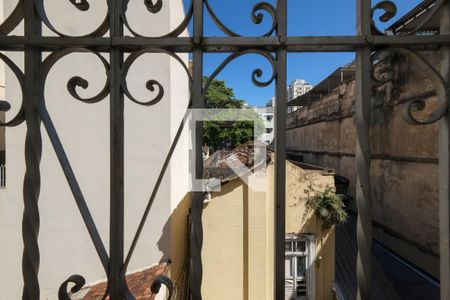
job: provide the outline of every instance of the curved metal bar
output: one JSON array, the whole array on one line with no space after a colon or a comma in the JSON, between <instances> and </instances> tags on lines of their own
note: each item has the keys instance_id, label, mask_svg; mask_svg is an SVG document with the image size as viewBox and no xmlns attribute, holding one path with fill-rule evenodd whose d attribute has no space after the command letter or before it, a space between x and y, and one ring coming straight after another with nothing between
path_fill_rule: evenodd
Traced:
<instances>
[{"instance_id":1,"label":"curved metal bar","mask_svg":"<svg viewBox=\"0 0 450 300\"><path fill-rule=\"evenodd\" d=\"M92 103L96 103L101 101L107 97L109 93L109 79L108 75L109 65L108 61L100 54L85 48L67 48L53 53L48 56L43 63L43 67L42 72L40 75L40 83L44 91L46 79L49 72L56 62L62 58L70 54L75 53L89 53L93 54L99 58L105 68L106 77L106 81L105 85L101 91L96 95L92 97L86 98L81 97L77 92L77 86L84 89L88 88L89 84L88 81L79 76L75 76L70 79L67 84L67 88L70 94L76 99L82 102L91 104Z\"/></svg>"},{"instance_id":2,"label":"curved metal bar","mask_svg":"<svg viewBox=\"0 0 450 300\"><path fill-rule=\"evenodd\" d=\"M151 285L150 289L153 294L157 294L159 293L162 286L163 285L165 285L169 291L169 295L167 299L167 300L171 300L173 294L174 286L172 280L168 277L164 275L160 275L156 277Z\"/></svg>"},{"instance_id":3,"label":"curved metal bar","mask_svg":"<svg viewBox=\"0 0 450 300\"><path fill-rule=\"evenodd\" d=\"M4 101L0 100L0 112L6 112L10 110L11 108L11 104L10 106L9 102Z\"/></svg>"},{"instance_id":4,"label":"curved metal bar","mask_svg":"<svg viewBox=\"0 0 450 300\"><path fill-rule=\"evenodd\" d=\"M191 0L188 10L182 22L174 29L170 32L164 35L153 38L170 37L176 37L180 35L187 27L193 15L193 0ZM135 31L129 24L126 14L127 9L129 0L123 0L121 16L125 26L134 36L139 37L147 37L152 38L152 37L142 35ZM154 5L152 0L144 0L144 3L150 13L157 14L162 8L162 0L158 0Z\"/></svg>"},{"instance_id":5,"label":"curved metal bar","mask_svg":"<svg viewBox=\"0 0 450 300\"><path fill-rule=\"evenodd\" d=\"M0 127L12 127L17 126L24 122L25 121L24 98L24 92L25 86L24 82L25 79L24 74L16 64L10 59L5 55L2 53L0 53L0 60L2 60L10 69L14 74L18 81L21 89L22 91L22 100L21 107L16 115L9 121L5 123L4 123L0 121Z\"/></svg>"},{"instance_id":6,"label":"curved metal bar","mask_svg":"<svg viewBox=\"0 0 450 300\"><path fill-rule=\"evenodd\" d=\"M260 2L255 5L252 10L251 15L251 19L254 24L261 24L265 16L259 11L265 11L271 15L272 19L272 24L270 29L265 33L261 36L268 36L272 35L276 28L277 24L276 9L270 3L266 2ZM240 37L242 36L232 30L223 23L214 12L208 0L204 0L206 8L215 24L226 34L231 37Z\"/></svg>"},{"instance_id":7,"label":"curved metal bar","mask_svg":"<svg viewBox=\"0 0 450 300\"><path fill-rule=\"evenodd\" d=\"M62 283L59 289L58 294L58 300L71 300L71 298L69 295L67 290L69 283L73 283L74 285L70 290L71 293L75 293L80 291L83 287L85 284L85 278L80 275L71 275L67 280Z\"/></svg>"},{"instance_id":8,"label":"curved metal bar","mask_svg":"<svg viewBox=\"0 0 450 300\"><path fill-rule=\"evenodd\" d=\"M23 19L24 17L24 0L19 0L19 1L13 11L0 26L0 35L7 35L17 27Z\"/></svg>"},{"instance_id":9,"label":"curved metal bar","mask_svg":"<svg viewBox=\"0 0 450 300\"><path fill-rule=\"evenodd\" d=\"M190 99L188 106L181 122L177 130L177 132L162 167L159 175L155 184L151 195L147 204L135 235L132 242L129 250L125 259L121 273L125 276L128 266L137 244L148 217L150 211L158 191L168 167L172 157L182 133L185 125L187 121L190 114L188 110L192 105L192 99Z\"/></svg>"},{"instance_id":10,"label":"curved metal bar","mask_svg":"<svg viewBox=\"0 0 450 300\"><path fill-rule=\"evenodd\" d=\"M181 58L177 54L161 49L151 48L147 48L132 53L128 56L123 65L122 72L123 75L121 84L125 95L132 101L140 105L147 106L151 106L159 102L163 98L164 94L164 89L162 85L156 80L152 79L147 81L146 84L147 89L152 92L154 91L157 86L158 94L154 98L148 101L140 101L135 98L131 93L128 88L126 78L128 74L130 68L135 61L140 57L145 54L152 53L157 53L166 54L175 59L180 63L185 71L189 78L189 82L192 82L192 77L188 68Z\"/></svg>"},{"instance_id":11,"label":"curved metal bar","mask_svg":"<svg viewBox=\"0 0 450 300\"><path fill-rule=\"evenodd\" d=\"M64 37L70 36L65 34L59 31L53 26L46 13L44 4L44 0L35 0L35 6L36 10L42 21L50 30L59 36ZM87 34L76 37L100 37L104 35L109 29L108 27L109 23L109 14L107 13L103 21L98 28ZM78 9L82 11L88 11L90 7L88 0L82 0L78 3L73 0L69 1Z\"/></svg>"},{"instance_id":12,"label":"curved metal bar","mask_svg":"<svg viewBox=\"0 0 450 300\"><path fill-rule=\"evenodd\" d=\"M77 181L76 177L71 166L51 118L45 106L45 100L44 93L46 80L49 72L57 61L68 54L76 52L88 52L97 55L103 62L108 70L108 65L101 56L100 54L91 51L84 48L73 48L71 49L65 49L51 54L46 58L42 64L42 69L38 77L38 81L39 89L42 93L38 107L39 115L47 131L49 137L71 190L82 217L105 272L108 272L109 262L109 258L107 252L85 200ZM78 96L78 100L88 103L98 102L107 96L108 90L103 89L97 96L88 99L84 99ZM72 93L75 93L75 84ZM107 81L106 88L110 84Z\"/></svg>"},{"instance_id":13,"label":"curved metal bar","mask_svg":"<svg viewBox=\"0 0 450 300\"><path fill-rule=\"evenodd\" d=\"M261 87L265 87L269 85L273 82L276 77L277 72L276 71L275 61L272 55L268 52L263 50L255 49L248 49L238 52L234 53L228 56L214 72L210 75L208 79L205 83L203 91L203 98L206 98L206 94L211 83L224 68L232 61L241 56L249 54L256 54L261 56L267 59L267 61L271 64L272 70L272 76L266 81L260 81L257 79L262 77L263 73L262 69L258 68L252 71L252 81L256 86Z\"/></svg>"},{"instance_id":14,"label":"curved metal bar","mask_svg":"<svg viewBox=\"0 0 450 300\"><path fill-rule=\"evenodd\" d=\"M378 18L381 22L385 23L392 19L397 13L397 7L395 3L391 1L385 0L387 1L382 1L378 3L372 8L371 13L371 22L373 34L381 35L385 34L376 27L374 20L374 15L375 11L380 10L378 9L384 10L384 14L383 14Z\"/></svg>"},{"instance_id":15,"label":"curved metal bar","mask_svg":"<svg viewBox=\"0 0 450 300\"><path fill-rule=\"evenodd\" d=\"M161 0L154 0L157 2L153 3L153 0L144 0L144 4L147 8L148 11L152 13L157 13L161 10L163 5L163 1ZM128 2L130 0L124 0Z\"/></svg>"},{"instance_id":16,"label":"curved metal bar","mask_svg":"<svg viewBox=\"0 0 450 300\"><path fill-rule=\"evenodd\" d=\"M449 89L448 85L440 74L427 60L417 53L403 48L392 48L390 47L381 49L377 52L395 52L405 56L410 59L412 63L417 65L432 82L436 90L438 102L436 109L425 119L419 119L414 116L413 113L418 111L422 111L426 108L427 104L426 100L422 99L413 99L405 103L402 116L405 121L412 125L426 125L434 123L441 119L444 115L448 113Z\"/></svg>"},{"instance_id":17,"label":"curved metal bar","mask_svg":"<svg viewBox=\"0 0 450 300\"><path fill-rule=\"evenodd\" d=\"M77 2L77 0L69 0L75 7L81 11L85 11L89 10L90 6L89 2L86 0L78 0L81 2Z\"/></svg>"},{"instance_id":18,"label":"curved metal bar","mask_svg":"<svg viewBox=\"0 0 450 300\"><path fill-rule=\"evenodd\" d=\"M50 140L57 156L76 203L87 229L97 253L100 259L105 272L107 272L109 263L109 257L100 235L93 219L82 192L68 158L66 154L54 125L45 106L45 100L42 100L39 104L39 114L48 134Z\"/></svg>"}]
</instances>

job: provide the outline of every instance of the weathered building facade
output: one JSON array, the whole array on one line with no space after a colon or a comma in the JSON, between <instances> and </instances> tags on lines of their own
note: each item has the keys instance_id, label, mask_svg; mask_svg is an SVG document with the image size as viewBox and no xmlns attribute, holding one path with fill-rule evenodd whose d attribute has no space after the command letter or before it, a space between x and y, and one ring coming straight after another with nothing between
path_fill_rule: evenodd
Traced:
<instances>
[{"instance_id":1,"label":"weathered building facade","mask_svg":"<svg viewBox=\"0 0 450 300\"><path fill-rule=\"evenodd\" d=\"M434 87L430 81L417 66L413 65L404 57L395 55L382 58L381 62L376 62L375 74L386 79L374 91L372 102L371 146L372 156L371 174L373 199L371 205L371 215L373 222L374 238L434 276L439 278L438 182L438 126L435 124L427 126L410 126L402 119L403 103L411 99L425 99L430 105L421 114L428 114L436 100ZM330 93L316 97L310 102L305 94L305 106L288 116L287 135L287 148L290 154L306 162L334 169L338 174L350 179L349 195L355 197L356 168L355 163L356 129L354 117L355 105L355 83L348 69L344 80L336 83ZM438 54L428 54L427 59L433 64L437 64L439 60Z\"/></svg>"}]
</instances>

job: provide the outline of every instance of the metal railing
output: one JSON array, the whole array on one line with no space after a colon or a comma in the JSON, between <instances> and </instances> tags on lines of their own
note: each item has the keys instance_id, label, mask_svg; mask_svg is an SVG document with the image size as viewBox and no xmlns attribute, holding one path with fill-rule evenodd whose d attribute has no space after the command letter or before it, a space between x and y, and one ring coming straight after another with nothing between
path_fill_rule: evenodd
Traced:
<instances>
[{"instance_id":1,"label":"metal railing","mask_svg":"<svg viewBox=\"0 0 450 300\"><path fill-rule=\"evenodd\" d=\"M0 188L6 188L6 165L2 164L0 164Z\"/></svg>"},{"instance_id":2,"label":"metal railing","mask_svg":"<svg viewBox=\"0 0 450 300\"><path fill-rule=\"evenodd\" d=\"M144 54L157 52L175 57L187 72L191 86L191 103L194 108L204 107L203 62L205 53L231 53L213 73L213 78L233 60L247 54L261 55L271 63L273 73L269 81L261 83L262 69L255 69L251 75L256 86L267 86L275 81L277 104L275 110L275 225L275 299L284 299L285 180L286 108L287 54L295 52L356 52L356 106L357 144L356 157L357 167L358 243L359 249L357 273L359 298L371 299L371 278L370 178L369 174L371 157L369 132L371 101L373 84L371 55L373 51L396 51L409 57L422 68L435 84L439 100L437 109L428 120L417 120L413 114L426 106L425 101L416 99L406 105L405 117L411 123L419 125L440 122L440 189L441 299L450 299L449 152L449 134L448 103L450 52L450 0L437 0L431 16L440 12L441 30L440 35L426 36L387 36L375 28L373 16L375 10L385 11L380 20L386 22L395 15L396 7L391 1L380 1L372 8L372 0L357 0L357 34L353 36L287 36L287 0L274 1L274 5L263 1L255 5L251 13L252 21L259 25L264 15L272 17L272 26L264 35L257 37L242 36L227 27L218 17L208 0L191 0L185 19L171 33L158 37L148 37L138 34L127 20L127 0L105 0L109 9L105 16L101 16L101 26L86 36L68 36L57 31L47 15L43 0L19 0L16 7L0 26L0 58L18 79L24 100L18 114L2 126L26 125L25 157L26 167L24 184L23 259L23 299L40 300L39 272L39 218L40 162L42 150L41 121L46 130L108 279L108 292L110 300L134 299L127 287L124 275L162 179L179 137L178 133L165 162L128 254L124 250L124 96L139 104L150 106L161 100L163 89L153 101L141 102L133 97L127 87L127 73L134 61ZM96 56L106 69L107 82L103 90L95 97L87 99L77 94L77 88L87 86L87 80L74 76L66 86L73 97L86 103L95 103L109 97L110 109L110 136L111 170L109 251L106 250L49 113L46 108L44 88L47 74L58 61L69 53L86 52ZM203 192L195 192L191 207L192 217L190 279L191 300L201 300L202 266L201 253L203 236L202 227ZM410 49L413 44L417 49L439 49L442 53L441 70L436 70L424 61L420 55ZM204 16L207 12L226 37L204 37ZM77 274L68 278L60 287L60 299L68 299L67 290L69 283L75 284L71 291L78 291L84 284L84 279ZM201 123L196 130L196 174L202 174L202 150ZM163 0L141 1L149 13L156 14L161 11ZM7 51L24 52L24 71L6 55ZM176 54L182 52L192 53L192 77L188 68ZM75 8L83 12L89 10L89 0L71 1ZM193 19L193 37L179 36ZM22 22L24 27L23 36L9 35ZM55 36L45 36L42 32L44 24ZM154 79L146 83L153 89L161 84ZM130 34L124 36L125 28ZM419 31L423 23L414 30Z\"/></svg>"}]
</instances>

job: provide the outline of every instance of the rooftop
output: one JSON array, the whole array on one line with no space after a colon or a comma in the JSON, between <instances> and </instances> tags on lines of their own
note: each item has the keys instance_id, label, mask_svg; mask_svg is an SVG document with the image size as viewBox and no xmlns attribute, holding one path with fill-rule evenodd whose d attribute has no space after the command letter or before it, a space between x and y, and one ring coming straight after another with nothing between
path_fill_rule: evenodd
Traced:
<instances>
[{"instance_id":1,"label":"rooftop","mask_svg":"<svg viewBox=\"0 0 450 300\"><path fill-rule=\"evenodd\" d=\"M156 294L152 293L150 289L151 286L157 276L167 274L168 268L169 270L169 265L165 264L161 264L155 266L149 267L143 270L132 273L126 276L126 280L130 291L134 296L138 300L155 300ZM102 300L108 283L104 281L99 283L87 286L75 294L71 295L72 299L77 300ZM107 296L106 300L110 298Z\"/></svg>"},{"instance_id":2,"label":"rooftop","mask_svg":"<svg viewBox=\"0 0 450 300\"><path fill-rule=\"evenodd\" d=\"M390 27L386 29L386 34L399 35L403 35L408 34L414 31L417 27L423 23L425 23L423 27L420 31L423 32L430 32L439 31L439 13L432 17L429 15L433 13L433 7L435 7L435 0L425 0L390 26ZM427 20L428 16L432 18L428 22Z\"/></svg>"}]
</instances>

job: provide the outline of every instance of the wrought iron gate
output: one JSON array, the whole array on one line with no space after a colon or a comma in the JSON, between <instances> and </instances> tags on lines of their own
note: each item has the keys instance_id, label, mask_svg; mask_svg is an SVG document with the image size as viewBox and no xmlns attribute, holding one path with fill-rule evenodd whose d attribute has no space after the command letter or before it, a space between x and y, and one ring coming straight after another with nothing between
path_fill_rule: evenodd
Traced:
<instances>
[{"instance_id":1,"label":"wrought iron gate","mask_svg":"<svg viewBox=\"0 0 450 300\"><path fill-rule=\"evenodd\" d=\"M41 123L45 126L108 279L108 292L110 299L135 299L127 289L124 275L160 183L180 134L182 124L165 162L154 191L128 254L124 253L124 94L134 101L127 88L125 77L128 69L137 57L148 52L164 53L178 59L176 52L188 52L193 54L193 67L191 79L191 107L202 108L204 104L203 70L202 66L204 53L232 53L217 70L214 75L235 58L250 53L259 54L269 60L273 68L273 77L267 82L258 81L263 72L258 69L253 72L253 82L259 86L269 85L275 79L277 103L276 107L275 150L276 247L275 256L275 299L284 299L285 147L286 137L286 75L287 53L302 52L356 51L357 102L356 107L357 141L356 157L358 178L357 189L359 255L357 264L358 294L363 299L371 299L371 260L370 256L371 236L371 223L368 204L371 198L369 173L371 156L369 134L372 87L372 54L376 51L395 51L411 58L432 79L437 91L439 106L428 119L417 119L413 113L427 105L423 100L414 100L406 105L406 119L413 124L421 125L440 122L439 170L440 184L439 206L440 234L441 299L450 299L449 188L449 123L448 108L450 73L450 1L437 0L431 15L440 14L440 35L386 36L375 28L372 15L376 9L385 10L380 20L385 22L395 15L396 7L391 1L381 1L373 7L370 0L357 0L357 36L320 37L287 36L287 0L279 0L273 5L264 1L254 6L251 17L254 23L259 24L262 20L264 11L272 17L272 27L261 37L244 37L229 29L215 14L208 0L191 0L186 17L177 28L167 35L159 37L144 37L133 31L126 18L128 0L107 0L108 12L100 27L84 37L66 36L55 29L46 15L43 0L20 0L12 14L0 25L0 51L21 51L26 55L23 71L3 53L0 57L18 79L23 93L23 104L17 116L2 126L17 126L25 121L27 129L25 148L26 171L23 189L24 198L23 231L24 252L23 257L23 299L40 299L38 278L39 260L38 234L39 230L39 212L38 203L40 187ZM107 70L108 78L106 86L96 97L85 99L78 95L74 88L88 84L83 78L73 77L68 84L69 91L76 99L89 103L97 102L109 96L110 102L111 171L110 226L110 248L108 252L102 242L46 107L44 99L44 88L46 76L54 64L67 54L87 51L97 55ZM202 237L201 219L203 194L195 191L191 209L192 213L190 291L192 299L201 299L202 265L201 259ZM440 70L436 70L416 52L411 50L412 46L424 46L416 49L428 49L431 45L438 46L442 54ZM203 35L203 13L208 13L227 37L208 37ZM68 299L67 286L71 281L79 289L84 283L82 277L74 276L62 284L59 295L60 299ZM164 0L144 0L149 13L156 14L160 11ZM89 0L69 0L79 11L89 10ZM193 18L193 37L179 36ZM24 36L8 35L24 20ZM196 174L202 174L201 151L197 155ZM42 36L43 24L58 36ZM163 96L159 95L154 101L139 104L151 105ZM124 27L134 35L124 37ZM196 138L197 149L201 149L201 138ZM1 102L0 109L8 110L7 103ZM100 54L109 52L109 62ZM147 83L152 87L159 85L155 80ZM41 55L45 52L51 53L43 60ZM124 60L124 53L131 54ZM183 66L189 74L188 66ZM197 127L198 134L202 127Z\"/></svg>"}]
</instances>

